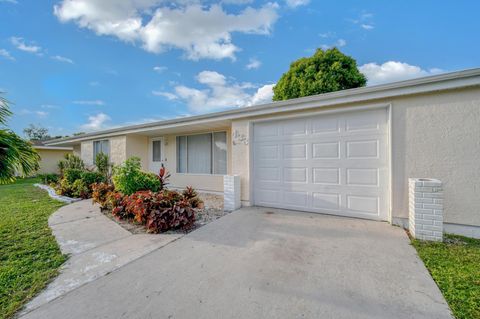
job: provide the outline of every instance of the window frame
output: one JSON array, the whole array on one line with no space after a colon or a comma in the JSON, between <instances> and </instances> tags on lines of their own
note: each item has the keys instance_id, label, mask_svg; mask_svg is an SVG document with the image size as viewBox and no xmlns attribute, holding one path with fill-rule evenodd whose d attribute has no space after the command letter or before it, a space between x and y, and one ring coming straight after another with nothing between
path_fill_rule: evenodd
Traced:
<instances>
[{"instance_id":1,"label":"window frame","mask_svg":"<svg viewBox=\"0 0 480 319\"><path fill-rule=\"evenodd\" d=\"M100 153L96 153L96 149L95 144L98 143L107 142L108 152L104 153L106 152L101 151L101 153L106 154L110 159L110 140L108 139L102 139L100 140L94 140L92 144L93 144L93 152L92 150L93 158L93 162L94 164L96 160L96 156ZM102 145L101 143L100 145Z\"/></svg>"},{"instance_id":2,"label":"window frame","mask_svg":"<svg viewBox=\"0 0 480 319\"><path fill-rule=\"evenodd\" d=\"M150 158L151 163L162 163L164 158L163 155L164 150L163 141L163 137L158 137L160 138L155 138L150 140L151 147L151 151ZM155 160L154 158L155 154L154 149L154 143L157 142L158 142L160 146L160 160Z\"/></svg>"},{"instance_id":3,"label":"window frame","mask_svg":"<svg viewBox=\"0 0 480 319\"><path fill-rule=\"evenodd\" d=\"M228 170L229 166L228 159L228 130L219 130L217 131L213 131L197 133L189 134L176 135L175 140L176 162L175 160L176 168L176 174L189 175L194 175L217 176L221 176L228 175ZM210 135L211 139L210 154L211 154L210 169L211 173L192 173L188 172L188 137L196 135ZM226 170L224 174L215 173L215 158L214 145L215 141L214 136L215 133L225 133L225 138L227 146L226 155L226 164L225 168ZM185 137L185 141L186 145L185 150L185 158L186 156L185 163L185 168L186 172L179 172L179 163L180 159L179 154L179 137Z\"/></svg>"}]
</instances>

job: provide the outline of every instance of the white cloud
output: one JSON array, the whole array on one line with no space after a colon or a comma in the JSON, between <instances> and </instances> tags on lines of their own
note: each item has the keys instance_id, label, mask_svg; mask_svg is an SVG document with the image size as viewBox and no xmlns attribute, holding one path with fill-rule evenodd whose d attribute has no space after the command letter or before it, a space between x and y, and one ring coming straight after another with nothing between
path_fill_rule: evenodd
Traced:
<instances>
[{"instance_id":1,"label":"white cloud","mask_svg":"<svg viewBox=\"0 0 480 319\"><path fill-rule=\"evenodd\" d=\"M374 26L370 24L361 24L361 27L366 30L370 30L374 29Z\"/></svg>"},{"instance_id":2,"label":"white cloud","mask_svg":"<svg viewBox=\"0 0 480 319\"><path fill-rule=\"evenodd\" d=\"M82 130L89 131L99 130L100 129L105 128L105 123L112 119L107 114L103 113L99 113L95 115L93 115L88 117L88 122L80 126Z\"/></svg>"},{"instance_id":3,"label":"white cloud","mask_svg":"<svg viewBox=\"0 0 480 319\"><path fill-rule=\"evenodd\" d=\"M161 91L152 91L152 94L157 96L161 96L164 97L169 100L173 100L177 99L177 96L174 94L169 92Z\"/></svg>"},{"instance_id":4,"label":"white cloud","mask_svg":"<svg viewBox=\"0 0 480 319\"><path fill-rule=\"evenodd\" d=\"M249 62L246 66L247 69L257 69L261 66L261 62L257 59L255 58L251 58L249 61Z\"/></svg>"},{"instance_id":5,"label":"white cloud","mask_svg":"<svg viewBox=\"0 0 480 319\"><path fill-rule=\"evenodd\" d=\"M2 57L6 59L14 61L15 59L10 53L10 52L4 49L0 49L0 57Z\"/></svg>"},{"instance_id":6,"label":"white cloud","mask_svg":"<svg viewBox=\"0 0 480 319\"><path fill-rule=\"evenodd\" d=\"M36 114L40 117L42 118L46 117L49 113L44 111L36 111L35 114Z\"/></svg>"},{"instance_id":7,"label":"white cloud","mask_svg":"<svg viewBox=\"0 0 480 319\"><path fill-rule=\"evenodd\" d=\"M373 85L404 80L425 76L437 74L443 72L443 70L436 68L425 70L418 66L408 64L396 61L389 61L382 64L370 63L365 64L359 67L359 70L368 78L368 85Z\"/></svg>"},{"instance_id":8,"label":"white cloud","mask_svg":"<svg viewBox=\"0 0 480 319\"><path fill-rule=\"evenodd\" d=\"M128 0L107 1L103 0L64 0L54 7L54 13L61 22L74 22L82 28L87 28L99 35L107 35L114 36L126 42L135 43L140 43L145 50L154 53L160 53L173 48L183 50L188 59L197 60L202 58L219 59L229 58L235 60L235 54L239 49L232 41L232 33L257 34L268 35L277 19L278 4L268 3L257 9L248 7L237 13L229 13L224 10L221 5L215 4L208 7L201 5L202 1L185 0L181 1L145 0L134 1Z\"/></svg>"},{"instance_id":9,"label":"white cloud","mask_svg":"<svg viewBox=\"0 0 480 319\"><path fill-rule=\"evenodd\" d=\"M27 109L22 109L17 113L20 115L36 115L41 118L45 118L49 113L45 111L34 111Z\"/></svg>"},{"instance_id":10,"label":"white cloud","mask_svg":"<svg viewBox=\"0 0 480 319\"><path fill-rule=\"evenodd\" d=\"M100 82L96 81L91 81L87 84L89 84L89 86L95 87L100 86Z\"/></svg>"},{"instance_id":11,"label":"white cloud","mask_svg":"<svg viewBox=\"0 0 480 319\"><path fill-rule=\"evenodd\" d=\"M244 107L271 101L273 95L272 90L273 84L265 85L252 92L250 91L258 87L249 82L239 83L228 80L224 75L214 71L202 71L196 77L197 82L205 86L204 90L181 85L174 86L174 93L168 92L151 92L155 94L163 96L170 100L179 99L187 104L191 112L196 113L203 113L233 107Z\"/></svg>"},{"instance_id":12,"label":"white cloud","mask_svg":"<svg viewBox=\"0 0 480 319\"><path fill-rule=\"evenodd\" d=\"M18 4L18 1L16 0L0 0L0 2L15 4Z\"/></svg>"},{"instance_id":13,"label":"white cloud","mask_svg":"<svg viewBox=\"0 0 480 319\"><path fill-rule=\"evenodd\" d=\"M41 54L42 48L39 46L32 44L27 44L23 38L19 37L11 37L10 40L13 45L18 49L29 53Z\"/></svg>"},{"instance_id":14,"label":"white cloud","mask_svg":"<svg viewBox=\"0 0 480 319\"><path fill-rule=\"evenodd\" d=\"M168 69L166 66L156 66L152 68L154 69L153 70L158 73L162 73Z\"/></svg>"},{"instance_id":15,"label":"white cloud","mask_svg":"<svg viewBox=\"0 0 480 319\"><path fill-rule=\"evenodd\" d=\"M95 105L100 106L105 105L105 102L101 100L77 100L72 102L75 104L82 105Z\"/></svg>"},{"instance_id":16,"label":"white cloud","mask_svg":"<svg viewBox=\"0 0 480 319\"><path fill-rule=\"evenodd\" d=\"M44 104L40 106L43 109L58 109L59 107L60 106L49 104Z\"/></svg>"},{"instance_id":17,"label":"white cloud","mask_svg":"<svg viewBox=\"0 0 480 319\"><path fill-rule=\"evenodd\" d=\"M74 64L73 60L70 59L59 55L54 55L56 56L51 56L51 58L60 62L72 64Z\"/></svg>"},{"instance_id":18,"label":"white cloud","mask_svg":"<svg viewBox=\"0 0 480 319\"><path fill-rule=\"evenodd\" d=\"M339 39L332 44L324 44L320 46L323 50L325 50L329 49L333 47L337 47L338 48L346 46L347 44L346 40L342 39Z\"/></svg>"},{"instance_id":19,"label":"white cloud","mask_svg":"<svg viewBox=\"0 0 480 319\"><path fill-rule=\"evenodd\" d=\"M296 8L296 7L305 5L309 4L310 0L286 0L287 6L291 7L292 8Z\"/></svg>"}]
</instances>

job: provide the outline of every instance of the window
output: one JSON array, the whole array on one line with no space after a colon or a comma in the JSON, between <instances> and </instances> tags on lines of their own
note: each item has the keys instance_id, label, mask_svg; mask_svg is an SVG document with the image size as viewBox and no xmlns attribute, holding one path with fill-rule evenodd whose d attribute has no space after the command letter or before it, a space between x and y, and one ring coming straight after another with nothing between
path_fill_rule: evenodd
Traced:
<instances>
[{"instance_id":1,"label":"window","mask_svg":"<svg viewBox=\"0 0 480 319\"><path fill-rule=\"evenodd\" d=\"M226 132L215 132L213 133L201 134L185 136L177 136L176 140L177 148L177 173L208 174L219 174L223 175L227 173L227 153Z\"/></svg>"},{"instance_id":2,"label":"window","mask_svg":"<svg viewBox=\"0 0 480 319\"><path fill-rule=\"evenodd\" d=\"M152 141L152 161L155 162L160 162L162 161L161 150L161 140L156 140Z\"/></svg>"},{"instance_id":3,"label":"window","mask_svg":"<svg viewBox=\"0 0 480 319\"><path fill-rule=\"evenodd\" d=\"M103 153L109 156L109 140L101 140L99 141L94 141L93 144L93 162L95 163L96 158L97 154L102 153Z\"/></svg>"}]
</instances>

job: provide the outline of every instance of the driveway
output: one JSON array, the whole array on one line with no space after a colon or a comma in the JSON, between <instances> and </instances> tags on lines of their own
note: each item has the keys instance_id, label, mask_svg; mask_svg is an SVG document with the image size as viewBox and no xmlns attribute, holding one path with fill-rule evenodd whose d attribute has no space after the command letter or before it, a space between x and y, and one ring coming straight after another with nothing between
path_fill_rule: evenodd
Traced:
<instances>
[{"instance_id":1,"label":"driveway","mask_svg":"<svg viewBox=\"0 0 480 319\"><path fill-rule=\"evenodd\" d=\"M257 318L451 318L449 308L402 229L379 222L281 210L258 208L245 208L228 215L134 261L105 276L84 285L26 314L25 318Z\"/></svg>"}]
</instances>

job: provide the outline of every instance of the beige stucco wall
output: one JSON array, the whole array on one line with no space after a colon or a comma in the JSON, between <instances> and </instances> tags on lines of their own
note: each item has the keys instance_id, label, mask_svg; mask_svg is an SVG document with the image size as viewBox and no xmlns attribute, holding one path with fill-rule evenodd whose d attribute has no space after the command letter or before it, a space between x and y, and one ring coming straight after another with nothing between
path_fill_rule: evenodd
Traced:
<instances>
[{"instance_id":1,"label":"beige stucco wall","mask_svg":"<svg viewBox=\"0 0 480 319\"><path fill-rule=\"evenodd\" d=\"M36 172L37 174L54 173L59 174L58 166L58 162L63 159L65 154L72 153L72 151L64 150L54 150L36 149L41 158L40 163L40 169Z\"/></svg>"},{"instance_id":2,"label":"beige stucco wall","mask_svg":"<svg viewBox=\"0 0 480 319\"><path fill-rule=\"evenodd\" d=\"M444 184L444 210L445 222L480 226L480 88L471 88L462 90L438 92L430 94L383 100L375 100L361 105L392 104L392 195L392 217L408 218L408 194L407 185L409 177L428 177L440 179ZM250 147L241 144L232 146L232 173L240 175L242 182L242 202L249 205L249 177ZM232 134L243 134L250 141L249 128L252 119L232 122ZM336 108L360 106L355 104L346 104Z\"/></svg>"},{"instance_id":3,"label":"beige stucco wall","mask_svg":"<svg viewBox=\"0 0 480 319\"><path fill-rule=\"evenodd\" d=\"M144 170L148 170L149 158L149 151L148 147L149 143L149 139L147 136L135 135L126 135L126 157L129 158L135 156L140 157L141 161L142 169Z\"/></svg>"},{"instance_id":4,"label":"beige stucco wall","mask_svg":"<svg viewBox=\"0 0 480 319\"><path fill-rule=\"evenodd\" d=\"M73 154L77 156L81 156L81 144L76 144L78 145L74 145L73 148Z\"/></svg>"}]
</instances>

